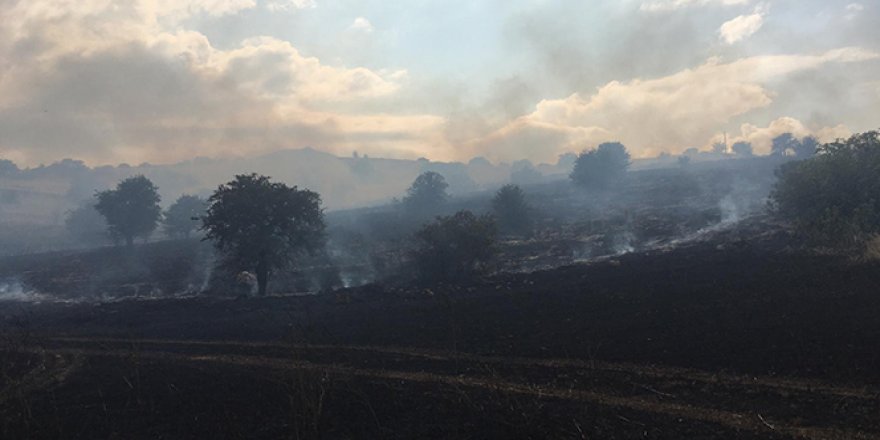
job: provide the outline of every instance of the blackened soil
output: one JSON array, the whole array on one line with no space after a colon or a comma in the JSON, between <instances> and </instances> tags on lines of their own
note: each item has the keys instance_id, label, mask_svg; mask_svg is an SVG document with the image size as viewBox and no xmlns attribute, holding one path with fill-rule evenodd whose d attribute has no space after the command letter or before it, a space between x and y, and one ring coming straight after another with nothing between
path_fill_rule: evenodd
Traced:
<instances>
[{"instance_id":1,"label":"blackened soil","mask_svg":"<svg viewBox=\"0 0 880 440\"><path fill-rule=\"evenodd\" d=\"M2 304L1 314L35 339L4 358L11 378L3 392L4 438L822 438L880 438L880 409L877 402L880 367L880 268L878 264L737 243L704 243L530 274L506 275L439 286L368 286L315 297L199 298L102 303Z\"/></svg>"}]
</instances>

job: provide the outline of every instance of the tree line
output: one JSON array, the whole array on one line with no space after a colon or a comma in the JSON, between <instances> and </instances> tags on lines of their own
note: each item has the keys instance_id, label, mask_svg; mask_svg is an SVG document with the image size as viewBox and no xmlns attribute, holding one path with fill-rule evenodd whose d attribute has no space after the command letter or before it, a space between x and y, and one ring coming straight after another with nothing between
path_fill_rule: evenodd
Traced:
<instances>
[{"instance_id":1,"label":"tree line","mask_svg":"<svg viewBox=\"0 0 880 440\"><path fill-rule=\"evenodd\" d=\"M313 254L325 245L326 227L320 195L310 190L287 185L258 174L243 174L218 187L207 200L184 194L163 213L159 206L161 199L156 186L143 175L123 179L115 188L96 193L94 208L103 218L111 237L131 247L136 238L147 238L161 223L169 237L185 238L200 230L231 266L254 273L260 295L266 294L270 275L301 255ZM783 165L778 172L778 182L770 197L772 212L794 225L811 239L823 242L854 245L880 233L880 142L877 131L822 145L811 138L797 139L789 135L773 140L776 154L802 158ZM522 188L511 183L499 189L491 200L489 214L479 215L465 209L450 215L439 215L449 199L448 184L441 174L430 171L421 174L412 182L400 204L402 209L422 224L411 237L413 245L409 255L413 270L423 280L438 281L477 274L489 269L499 236L529 237L534 230L536 217ZM570 178L573 183L588 190L605 191L622 182L630 165L630 155L621 143L610 142L582 152L574 159Z\"/></svg>"}]
</instances>

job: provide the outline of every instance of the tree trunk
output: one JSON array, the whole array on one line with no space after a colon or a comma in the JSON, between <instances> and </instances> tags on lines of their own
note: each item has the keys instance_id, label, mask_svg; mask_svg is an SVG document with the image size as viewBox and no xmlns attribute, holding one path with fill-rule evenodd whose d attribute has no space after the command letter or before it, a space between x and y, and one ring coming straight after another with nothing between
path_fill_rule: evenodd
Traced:
<instances>
[{"instance_id":1,"label":"tree trunk","mask_svg":"<svg viewBox=\"0 0 880 440\"><path fill-rule=\"evenodd\" d=\"M266 262L264 257L261 258L257 265L256 270L256 274L258 286L258 296L265 296L267 292L267 288L269 276L268 262Z\"/></svg>"}]
</instances>

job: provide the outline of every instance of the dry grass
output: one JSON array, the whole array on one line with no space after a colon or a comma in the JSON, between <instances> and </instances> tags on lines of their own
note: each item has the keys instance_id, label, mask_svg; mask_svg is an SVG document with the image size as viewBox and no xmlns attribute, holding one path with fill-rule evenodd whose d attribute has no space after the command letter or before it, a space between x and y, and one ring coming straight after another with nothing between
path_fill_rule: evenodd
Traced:
<instances>
[{"instance_id":1,"label":"dry grass","mask_svg":"<svg viewBox=\"0 0 880 440\"><path fill-rule=\"evenodd\" d=\"M864 254L864 258L869 261L880 261L880 233L869 238L865 246Z\"/></svg>"}]
</instances>

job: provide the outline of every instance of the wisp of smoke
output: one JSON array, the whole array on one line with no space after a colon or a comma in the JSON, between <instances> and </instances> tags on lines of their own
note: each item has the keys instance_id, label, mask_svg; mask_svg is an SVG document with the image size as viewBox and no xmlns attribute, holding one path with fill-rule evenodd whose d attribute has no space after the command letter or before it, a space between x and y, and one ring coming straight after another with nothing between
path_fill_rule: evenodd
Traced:
<instances>
[{"instance_id":1,"label":"wisp of smoke","mask_svg":"<svg viewBox=\"0 0 880 440\"><path fill-rule=\"evenodd\" d=\"M42 294L25 288L25 287L17 278L13 278L9 279L0 279L0 301L31 302L40 302L52 299L47 296Z\"/></svg>"}]
</instances>

